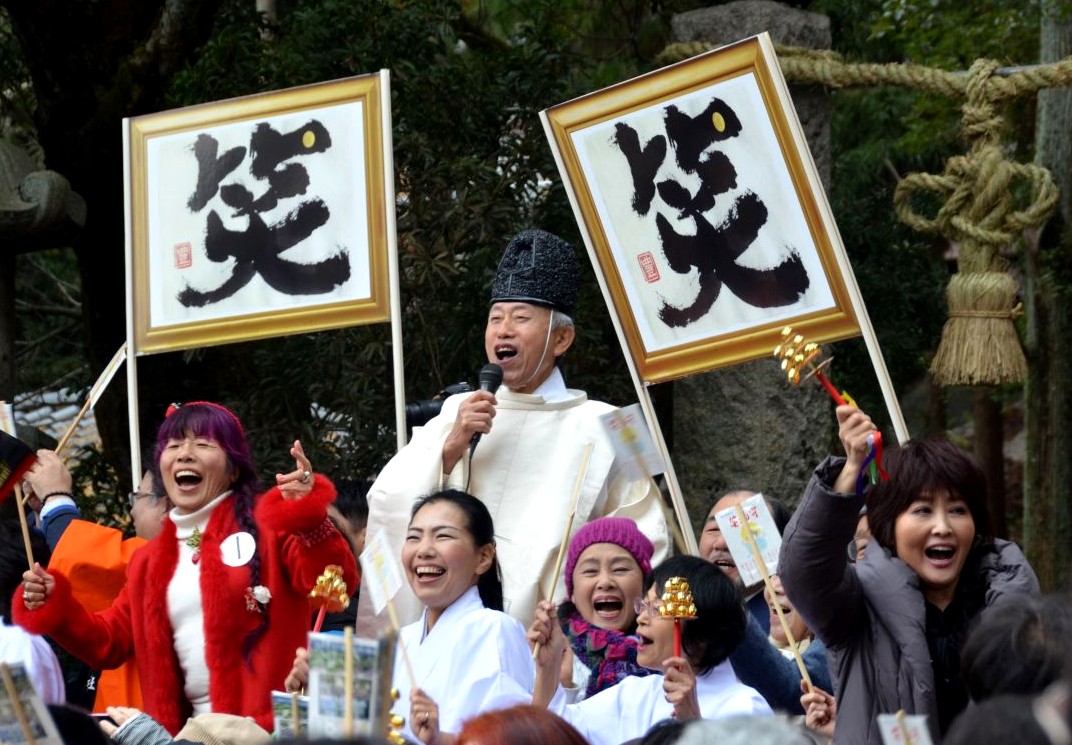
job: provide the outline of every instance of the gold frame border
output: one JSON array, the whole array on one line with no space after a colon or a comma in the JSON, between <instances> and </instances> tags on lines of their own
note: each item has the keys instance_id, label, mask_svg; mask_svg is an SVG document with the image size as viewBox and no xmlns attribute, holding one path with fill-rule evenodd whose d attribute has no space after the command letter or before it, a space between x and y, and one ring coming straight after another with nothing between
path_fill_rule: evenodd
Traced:
<instances>
[{"instance_id":1,"label":"gold frame border","mask_svg":"<svg viewBox=\"0 0 1072 745\"><path fill-rule=\"evenodd\" d=\"M135 346L138 354L156 353L389 321L389 296L387 214L383 120L383 89L387 82L386 73L381 72L177 109L130 119L129 153L131 256ZM281 309L153 328L150 324L149 310L147 173L147 144L150 138L197 130L202 128L358 101L363 103L365 165L370 281L371 297L292 309Z\"/></svg>"},{"instance_id":2,"label":"gold frame border","mask_svg":"<svg viewBox=\"0 0 1072 745\"><path fill-rule=\"evenodd\" d=\"M842 268L851 273L842 243L796 115L769 38L765 33L547 109L545 114L561 159L561 167L575 195L577 215L589 237L595 271L601 274L641 380L647 383L657 383L770 355L784 326L790 325L811 340L825 343L861 334ZM571 137L574 132L717 84L753 71L782 153L783 163L796 191L834 299L834 308L651 352L645 348L617 266Z\"/></svg>"}]
</instances>

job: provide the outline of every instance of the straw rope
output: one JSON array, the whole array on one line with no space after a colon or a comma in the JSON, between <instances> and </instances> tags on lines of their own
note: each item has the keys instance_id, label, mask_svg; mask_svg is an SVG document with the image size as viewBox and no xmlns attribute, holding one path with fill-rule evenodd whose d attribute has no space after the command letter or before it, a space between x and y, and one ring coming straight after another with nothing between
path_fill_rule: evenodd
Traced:
<instances>
[{"instance_id":1,"label":"straw rope","mask_svg":"<svg viewBox=\"0 0 1072 745\"><path fill-rule=\"evenodd\" d=\"M848 63L834 52L778 46L779 63L786 80L796 83L819 84L832 88L871 86L901 86L963 101L961 132L968 145L968 153L949 158L942 174L915 173L905 176L895 188L894 205L898 219L917 231L938 234L959 245L959 266L947 289L949 315L930 372L939 385L977 385L1021 382L1026 374L1026 362L1013 321L1017 287L1000 250L1017 240L1026 229L1042 227L1054 210L1060 195L1050 171L1034 164L1007 161L1000 142L1004 124L998 104L1039 93L1044 88L1072 86L1072 57L1051 64L1005 69L992 60L977 60L967 72L952 72L911 64ZM701 41L669 45L656 60L666 65L708 51L715 46ZM937 196L942 204L932 216L920 214L914 205L927 194ZM1018 205L1015 194L1027 194Z\"/></svg>"}]
</instances>

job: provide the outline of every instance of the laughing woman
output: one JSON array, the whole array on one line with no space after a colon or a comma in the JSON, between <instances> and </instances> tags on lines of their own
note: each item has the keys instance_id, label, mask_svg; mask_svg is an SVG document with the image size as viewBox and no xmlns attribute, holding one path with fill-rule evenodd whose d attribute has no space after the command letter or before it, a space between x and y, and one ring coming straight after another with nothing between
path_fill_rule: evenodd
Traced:
<instances>
[{"instance_id":1,"label":"laughing woman","mask_svg":"<svg viewBox=\"0 0 1072 745\"><path fill-rule=\"evenodd\" d=\"M293 650L305 642L308 618L307 594L327 564L341 564L349 587L356 583L356 567L347 543L327 519L326 510L336 491L323 476L315 475L299 443L290 450L297 470L276 476L277 486L260 495L244 429L233 412L215 403L197 402L170 408L157 433L155 469L174 507L160 534L134 554L128 566L126 584L110 608L91 614L75 599L65 576L36 567L24 575L22 592L15 596L14 620L26 629L48 635L95 669L111 669L135 654L143 689L145 712L175 734L191 716L213 711L252 717L265 730L273 727L270 691L281 686L289 668Z\"/></svg>"},{"instance_id":2,"label":"laughing woman","mask_svg":"<svg viewBox=\"0 0 1072 745\"><path fill-rule=\"evenodd\" d=\"M578 703L569 703L556 673L567 642L559 627L544 614L542 623L530 627L529 640L540 644L533 700L536 705L547 706L571 724L593 745L613 745L642 736L656 723L672 716L682 721L699 717L714 718L736 715L770 714L770 708L757 691L739 682L727 658L743 637L746 615L740 594L733 582L714 565L695 556L675 556L656 566L645 599L637 602L638 663L656 673L645 677L630 676ZM682 621L682 656L674 656L674 621L659 615L661 589L670 577L683 577L689 584L696 607L696 619Z\"/></svg>"},{"instance_id":3,"label":"laughing woman","mask_svg":"<svg viewBox=\"0 0 1072 745\"><path fill-rule=\"evenodd\" d=\"M645 676L653 672L636 662L638 644L635 634L637 622L635 602L644 596L644 579L651 571L652 543L630 518L604 517L588 523L576 532L570 543L565 566L565 582L568 599L557 607L558 620L569 642L560 671L560 681L572 700L580 700L611 686L631 675ZM541 602L537 610L533 633L556 611L550 603Z\"/></svg>"},{"instance_id":4,"label":"laughing woman","mask_svg":"<svg viewBox=\"0 0 1072 745\"><path fill-rule=\"evenodd\" d=\"M400 696L392 712L407 719L404 734L429 745L450 745L466 720L486 711L530 703L534 668L522 625L503 612L503 591L496 554L492 519L484 503L463 491L446 490L421 498L414 507L402 549L402 562L411 588L424 607L420 620L401 629L393 679ZM409 656L417 689L411 689L402 645Z\"/></svg>"},{"instance_id":5,"label":"laughing woman","mask_svg":"<svg viewBox=\"0 0 1072 745\"><path fill-rule=\"evenodd\" d=\"M983 608L1013 594L1039 594L1037 578L1016 545L990 537L985 478L972 456L947 441L911 441L891 453L888 462L889 480L872 488L866 499L872 538L862 558L851 564L845 550L854 533L864 498L855 488L869 449L867 439L876 429L866 414L851 406L841 406L836 410L846 458L829 458L817 467L784 537L779 565L790 599L831 654L838 695L836 735L837 742L880 744L875 714L900 711L927 716L934 742L969 700L960 672L960 648L971 622Z\"/></svg>"}]
</instances>

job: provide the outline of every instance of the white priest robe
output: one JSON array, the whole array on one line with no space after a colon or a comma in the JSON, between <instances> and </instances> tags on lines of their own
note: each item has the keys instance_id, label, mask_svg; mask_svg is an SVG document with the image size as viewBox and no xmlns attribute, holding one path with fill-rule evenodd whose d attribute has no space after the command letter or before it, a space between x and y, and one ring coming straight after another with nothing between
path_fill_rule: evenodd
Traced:
<instances>
[{"instance_id":1,"label":"white priest robe","mask_svg":"<svg viewBox=\"0 0 1072 745\"><path fill-rule=\"evenodd\" d=\"M458 733L464 721L483 712L531 702L531 693L534 680L534 667L524 628L514 619L501 612L484 608L475 585L445 610L428 634L424 634L426 613L416 622L402 628L399 635L411 660L416 685L427 693L438 706L441 732ZM396 651L392 678L399 695L391 712L407 720L402 734L419 743L410 726L410 680L400 645Z\"/></svg>"},{"instance_id":2,"label":"white priest robe","mask_svg":"<svg viewBox=\"0 0 1072 745\"><path fill-rule=\"evenodd\" d=\"M412 439L385 467L369 491L368 536L384 529L393 554L399 556L414 500L445 487L465 490L484 501L494 521L498 556L503 575L504 610L528 628L551 575L570 510L573 492L586 444L594 445L572 527L573 533L593 518L608 516L630 517L655 545L654 566L667 556L668 530L658 489L650 479L628 480L598 417L615 409L609 404L588 400L585 392L567 389L558 368L532 395L514 393L502 387L496 394L498 404L491 431L480 439L471 463L467 452L449 475L442 474L442 450L461 403L470 393L448 397L439 415L414 431ZM369 592L361 590L359 604L358 634L373 637L378 629L386 627L386 615L373 619ZM420 607L408 586L404 586L394 600L402 623L409 623L420 613ZM560 576L554 600L565 599L564 583Z\"/></svg>"},{"instance_id":3,"label":"white priest robe","mask_svg":"<svg viewBox=\"0 0 1072 745\"><path fill-rule=\"evenodd\" d=\"M568 704L566 693L560 685L548 708L572 724L591 745L616 745L643 736L654 724L673 716L673 706L665 699L662 674L641 677L629 676L615 685L577 703ZM697 695L702 718L709 719L738 715L770 715L772 711L766 701L756 690L741 683L727 660L697 678Z\"/></svg>"}]
</instances>

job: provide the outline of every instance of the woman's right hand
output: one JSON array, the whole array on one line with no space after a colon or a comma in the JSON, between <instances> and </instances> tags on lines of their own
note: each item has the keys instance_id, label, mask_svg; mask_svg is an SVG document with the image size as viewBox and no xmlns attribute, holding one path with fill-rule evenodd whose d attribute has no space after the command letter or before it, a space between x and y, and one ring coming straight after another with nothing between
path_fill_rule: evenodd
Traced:
<instances>
[{"instance_id":1,"label":"woman's right hand","mask_svg":"<svg viewBox=\"0 0 1072 745\"><path fill-rule=\"evenodd\" d=\"M540 601L537 606L533 622L525 636L534 650L539 645L535 660L536 681L533 694L533 703L538 706L547 706L553 696L559 682L561 666L566 647L564 634L558 624L554 605L547 601Z\"/></svg>"},{"instance_id":2,"label":"woman's right hand","mask_svg":"<svg viewBox=\"0 0 1072 745\"><path fill-rule=\"evenodd\" d=\"M296 649L296 655L293 664L292 669L285 680L284 687L287 692L294 693L302 693L308 684L309 674L309 651L305 648L300 647Z\"/></svg>"},{"instance_id":3,"label":"woman's right hand","mask_svg":"<svg viewBox=\"0 0 1072 745\"><path fill-rule=\"evenodd\" d=\"M824 690L813 686L809 692L805 683L801 680L801 688L804 692L800 699L801 705L805 712L805 725L808 729L833 738L836 724L836 711L837 707L835 698Z\"/></svg>"},{"instance_id":4,"label":"woman's right hand","mask_svg":"<svg viewBox=\"0 0 1072 745\"><path fill-rule=\"evenodd\" d=\"M838 493L850 494L855 493L857 479L870 448L868 439L877 429L868 415L856 407L849 405L837 406L836 413L839 424L839 437L842 443L846 458L846 462L834 485L834 490Z\"/></svg>"},{"instance_id":5,"label":"woman's right hand","mask_svg":"<svg viewBox=\"0 0 1072 745\"><path fill-rule=\"evenodd\" d=\"M22 585L23 589L23 599L25 607L29 610L36 610L43 607L52 594L55 587L55 579L40 564L35 562L33 569L24 572Z\"/></svg>"}]
</instances>

